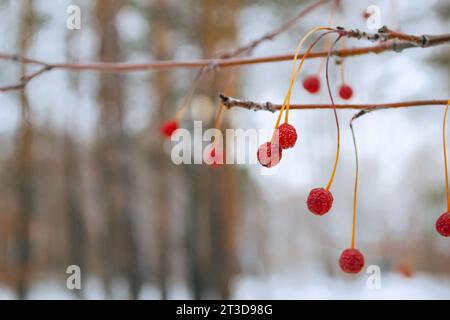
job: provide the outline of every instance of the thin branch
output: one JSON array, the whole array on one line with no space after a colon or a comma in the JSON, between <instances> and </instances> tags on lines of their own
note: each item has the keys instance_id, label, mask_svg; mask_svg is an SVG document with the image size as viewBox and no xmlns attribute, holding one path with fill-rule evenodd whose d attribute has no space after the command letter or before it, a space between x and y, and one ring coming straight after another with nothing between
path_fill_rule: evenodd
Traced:
<instances>
[{"instance_id":1,"label":"thin branch","mask_svg":"<svg viewBox=\"0 0 450 320\"><path fill-rule=\"evenodd\" d=\"M224 67L232 67L264 63L268 63L292 60L294 54L278 55L255 58L208 59L204 59L185 61L168 60L164 61L156 61L145 63L107 63L103 62L93 63L51 63L22 56L0 53L0 59L10 60L25 64L32 64L44 66L42 71L39 75L52 69L60 69L76 71L87 71L110 72L118 73L179 68ZM388 51L393 51L398 52L406 49L419 47L416 43L397 39L381 43L374 46L351 48L347 48L333 51L331 55L341 57L350 57L374 53L380 53ZM450 34L442 34L444 35L422 36L427 38L426 44L419 46L428 48L433 46L442 45L450 42ZM312 52L305 59L310 59L327 57L328 51ZM297 58L302 58L304 54L300 54ZM2 91L6 91L5 86Z\"/></svg>"},{"instance_id":2,"label":"thin branch","mask_svg":"<svg viewBox=\"0 0 450 320\"><path fill-rule=\"evenodd\" d=\"M353 118L356 118L373 111L377 110L397 108L403 108L425 106L441 106L447 104L448 99L442 100L420 100L391 103L381 104L336 104L336 109L353 109L362 110ZM261 103L245 100L241 100L221 94L219 96L224 106L228 108L228 109L236 107L257 111L267 111L274 112L281 109L281 105L268 102ZM331 109L334 107L330 104L291 104L290 107L291 110L324 109Z\"/></svg>"},{"instance_id":3,"label":"thin branch","mask_svg":"<svg viewBox=\"0 0 450 320\"><path fill-rule=\"evenodd\" d=\"M315 9L332 0L319 0L306 7L295 16L287 21L277 28L250 42L233 50L228 51L218 55L218 59L227 59L237 57L243 54L251 55L250 54L252 50L265 41L272 40L277 36L290 28L299 20ZM216 64L212 63L203 66L198 70L196 76L183 100L183 103L177 112L175 118L180 119L188 109L192 98L199 83L203 76L210 71L217 68Z\"/></svg>"},{"instance_id":4,"label":"thin branch","mask_svg":"<svg viewBox=\"0 0 450 320\"><path fill-rule=\"evenodd\" d=\"M321 0L313 3L301 11L295 16L288 20L277 28L273 30L243 46L225 53L220 56L222 58L229 58L238 56L244 53L250 52L259 45L265 41L272 40L280 34L284 32L293 27L296 22L314 10L323 5L332 1L330 0Z\"/></svg>"},{"instance_id":5,"label":"thin branch","mask_svg":"<svg viewBox=\"0 0 450 320\"><path fill-rule=\"evenodd\" d=\"M213 67L230 67L293 60L293 54L286 54L284 55L275 55L263 57L251 58L213 59L185 60L186 61L168 60L156 61L145 63L107 63L103 62L91 63L50 63L28 58L25 58L20 62L28 64L39 64L48 66L54 69L61 69L81 71L90 71L113 72L117 73L143 71L152 69L154 70L180 68L196 68L212 66ZM337 50L333 50L332 55L340 57L350 57L374 53L381 53L387 51L395 51L417 47L409 42L395 41L385 42L375 46L348 48ZM428 43L427 47L441 45L450 42L450 34L443 34L445 35L433 36L433 40ZM322 58L327 56L327 51L311 52L306 59ZM0 53L0 60L8 55ZM302 58L303 54L299 54L298 58Z\"/></svg>"},{"instance_id":6,"label":"thin branch","mask_svg":"<svg viewBox=\"0 0 450 320\"><path fill-rule=\"evenodd\" d=\"M44 66L49 66L45 62L29 58L25 56L17 54L1 53L0 54L0 59L3 60L9 60L14 62L18 62L24 64L32 64Z\"/></svg>"},{"instance_id":7,"label":"thin branch","mask_svg":"<svg viewBox=\"0 0 450 320\"><path fill-rule=\"evenodd\" d=\"M51 70L53 68L50 66L45 66L32 73L21 78L20 82L16 84L0 87L0 92L3 92L15 90L19 90L25 88L28 83L35 78L46 72Z\"/></svg>"},{"instance_id":8,"label":"thin branch","mask_svg":"<svg viewBox=\"0 0 450 320\"><path fill-rule=\"evenodd\" d=\"M346 30L341 27L336 28L341 31L343 35L349 38L364 39L375 42L377 41L381 41L385 42L391 40L400 40L404 44L409 44L413 46L420 47L424 48L440 44L443 39L448 41L448 35L423 35L419 36L406 34L399 32L391 30L386 26L384 26L379 29L377 33L368 33L361 31L358 29L350 30ZM400 51L403 49L402 46L397 46L395 51Z\"/></svg>"}]
</instances>

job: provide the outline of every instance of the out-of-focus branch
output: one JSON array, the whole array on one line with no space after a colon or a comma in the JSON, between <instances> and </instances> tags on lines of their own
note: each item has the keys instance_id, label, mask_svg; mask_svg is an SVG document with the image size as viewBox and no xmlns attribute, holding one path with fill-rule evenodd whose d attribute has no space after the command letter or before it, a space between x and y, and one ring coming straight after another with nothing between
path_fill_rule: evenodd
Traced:
<instances>
[{"instance_id":1,"label":"out-of-focus branch","mask_svg":"<svg viewBox=\"0 0 450 320\"><path fill-rule=\"evenodd\" d=\"M8 91L17 90L23 89L31 80L52 69L52 67L50 66L44 66L38 70L28 75L22 77L19 83L6 86L2 87L0 87L0 92L4 92Z\"/></svg>"},{"instance_id":2,"label":"out-of-focus branch","mask_svg":"<svg viewBox=\"0 0 450 320\"><path fill-rule=\"evenodd\" d=\"M353 109L362 110L353 117L355 118L372 111L385 109L414 107L425 106L442 106L447 104L448 99L443 100L420 100L391 103L381 104L337 104L335 105L337 109ZM241 100L220 94L220 98L224 106L229 109L236 107L257 111L261 111L261 110L273 112L281 109L281 105L269 102L262 103L245 100ZM323 109L331 109L334 107L330 104L291 104L289 108L291 110Z\"/></svg>"},{"instance_id":3,"label":"out-of-focus branch","mask_svg":"<svg viewBox=\"0 0 450 320\"><path fill-rule=\"evenodd\" d=\"M47 68L72 70L79 71L90 71L113 72L118 73L143 71L153 69L190 68L209 67L231 67L255 64L285 61L293 59L293 54L286 54L284 55L275 55L263 57L249 58L211 59L187 60L170 60L156 61L145 63L106 63L102 62L92 63L52 63L26 58L20 62L28 64L37 64L47 66ZM349 48L331 51L333 56L344 57L349 57L374 53L380 53L386 51L398 51L399 48L404 49L412 48L417 46L405 41L397 41L384 42L375 46ZM450 42L450 34L444 34L446 35L432 36L433 40L428 43L427 47L441 45ZM327 51L311 52L307 57L307 59L321 58L327 55ZM4 54L0 54L0 58L9 56ZM298 59L302 58L304 54L299 54Z\"/></svg>"},{"instance_id":4,"label":"out-of-focus branch","mask_svg":"<svg viewBox=\"0 0 450 320\"><path fill-rule=\"evenodd\" d=\"M86 71L109 72L118 73L177 68L202 68L232 67L264 63L285 61L294 59L292 54L270 56L255 58L247 58L205 59L185 61L168 60L166 61L156 61L145 63L108 63L104 62L90 63L52 63L21 56L5 54L0 53L0 59L12 60L24 64L31 64L44 66L37 74L32 76L30 80L43 73L52 69L60 69L76 71ZM354 48L348 48L332 51L331 55L342 57L349 57L374 53L381 53L387 51L392 51L399 52L409 48L422 47L426 48L446 44L450 42L450 34L421 36L421 39L427 39L419 45L411 37L408 41L400 39L409 36L402 33L402 35L390 36L395 39L373 46ZM327 51L309 53L307 59L326 57L328 53ZM21 86L9 86L0 88L0 92L24 87L21 82ZM357 38L359 33L354 31L342 31L348 35L352 35ZM304 54L299 54L298 58L302 58ZM370 38L367 33L365 38Z\"/></svg>"},{"instance_id":5,"label":"out-of-focus branch","mask_svg":"<svg viewBox=\"0 0 450 320\"><path fill-rule=\"evenodd\" d=\"M262 43L266 41L272 40L280 34L286 31L292 27L299 20L314 10L323 5L332 1L330 0L320 0L311 4L298 13L297 15L288 20L277 28L269 32L245 45L220 55L220 58L229 58L238 56L244 53L249 53L255 48Z\"/></svg>"},{"instance_id":6,"label":"out-of-focus branch","mask_svg":"<svg viewBox=\"0 0 450 320\"><path fill-rule=\"evenodd\" d=\"M8 60L24 64L32 64L44 67L38 71L21 79L20 83L6 86L0 88L0 92L23 89L32 79L53 68L57 68L73 70L94 70L108 72L121 72L144 71L150 69L161 69L183 67L200 67L196 78L200 78L209 70L211 66L217 66L215 62L200 64L196 63L192 64L188 62L185 66L176 64L172 65L170 61L164 62L160 65L152 63L146 64L124 64L120 63L114 64L106 64L98 63L89 65L63 64L51 64L39 60L26 57L21 55L5 53L0 53L0 60ZM317 0L302 10L295 16L288 20L277 28L248 43L233 50L228 51L218 56L218 59L227 59L235 57L245 53L249 54L252 50L265 41L272 40L277 36L291 27L302 18L316 9L333 0ZM194 82L190 91L194 92L196 86L198 81Z\"/></svg>"}]
</instances>

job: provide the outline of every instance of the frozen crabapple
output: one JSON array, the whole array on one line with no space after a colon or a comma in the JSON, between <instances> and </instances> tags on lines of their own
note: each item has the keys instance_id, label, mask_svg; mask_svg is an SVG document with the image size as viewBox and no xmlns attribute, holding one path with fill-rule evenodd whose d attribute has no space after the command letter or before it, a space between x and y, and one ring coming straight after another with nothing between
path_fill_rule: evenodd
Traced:
<instances>
[{"instance_id":1,"label":"frozen crabapple","mask_svg":"<svg viewBox=\"0 0 450 320\"><path fill-rule=\"evenodd\" d=\"M353 91L351 87L349 85L345 84L343 84L339 89L339 95L342 99L346 100L350 99L353 95Z\"/></svg>"},{"instance_id":2,"label":"frozen crabapple","mask_svg":"<svg viewBox=\"0 0 450 320\"><path fill-rule=\"evenodd\" d=\"M320 79L315 75L309 75L311 76L307 76L303 81L303 86L308 92L313 94L318 92L320 89Z\"/></svg>"},{"instance_id":3,"label":"frozen crabapple","mask_svg":"<svg viewBox=\"0 0 450 320\"><path fill-rule=\"evenodd\" d=\"M160 130L161 134L167 138L170 138L174 132L175 131L179 128L179 125L177 121L175 120L169 120L165 122L164 122L160 128Z\"/></svg>"},{"instance_id":4,"label":"frozen crabapple","mask_svg":"<svg viewBox=\"0 0 450 320\"><path fill-rule=\"evenodd\" d=\"M278 127L278 143L281 149L286 149L294 147L295 144L297 140L297 133L295 128L291 125L287 123L284 123Z\"/></svg>"},{"instance_id":5,"label":"frozen crabapple","mask_svg":"<svg viewBox=\"0 0 450 320\"><path fill-rule=\"evenodd\" d=\"M441 235L445 237L449 237L450 235L450 212L445 212L437 219L435 227L436 227L437 232Z\"/></svg>"},{"instance_id":6,"label":"frozen crabapple","mask_svg":"<svg viewBox=\"0 0 450 320\"><path fill-rule=\"evenodd\" d=\"M343 251L339 259L339 263L341 270L347 273L352 273L354 274L359 273L364 266L364 257L362 253L358 250L356 249L350 248Z\"/></svg>"},{"instance_id":7,"label":"frozen crabapple","mask_svg":"<svg viewBox=\"0 0 450 320\"><path fill-rule=\"evenodd\" d=\"M331 193L323 188L315 188L311 190L309 195L307 199L307 206L310 211L311 212L316 215L320 215L321 216L325 214L331 209L333 202L333 197Z\"/></svg>"},{"instance_id":8,"label":"frozen crabapple","mask_svg":"<svg viewBox=\"0 0 450 320\"><path fill-rule=\"evenodd\" d=\"M278 164L281 159L282 155L282 150L277 144L269 142L266 142L259 146L259 147L257 151L257 158L260 164L265 167L270 168Z\"/></svg>"}]
</instances>

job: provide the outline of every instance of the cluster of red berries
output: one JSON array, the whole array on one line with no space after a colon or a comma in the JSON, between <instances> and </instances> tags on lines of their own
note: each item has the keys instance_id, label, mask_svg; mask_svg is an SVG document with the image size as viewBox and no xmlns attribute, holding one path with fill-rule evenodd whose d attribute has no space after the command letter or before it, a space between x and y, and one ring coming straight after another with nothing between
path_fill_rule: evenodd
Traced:
<instances>
[{"instance_id":1,"label":"cluster of red berries","mask_svg":"<svg viewBox=\"0 0 450 320\"><path fill-rule=\"evenodd\" d=\"M303 80L303 86L305 90L312 94L319 92L320 88L320 79L315 75L310 75ZM346 84L342 84L339 89L339 95L342 99L347 100L352 98L353 94L353 90L350 86Z\"/></svg>"},{"instance_id":2,"label":"cluster of red berries","mask_svg":"<svg viewBox=\"0 0 450 320\"><path fill-rule=\"evenodd\" d=\"M297 133L294 127L288 123L284 123L279 126L274 136L274 139L270 142L266 142L259 146L257 153L257 158L259 163L263 166L270 168L278 164L282 157L282 150L287 149L294 147L298 137Z\"/></svg>"}]
</instances>

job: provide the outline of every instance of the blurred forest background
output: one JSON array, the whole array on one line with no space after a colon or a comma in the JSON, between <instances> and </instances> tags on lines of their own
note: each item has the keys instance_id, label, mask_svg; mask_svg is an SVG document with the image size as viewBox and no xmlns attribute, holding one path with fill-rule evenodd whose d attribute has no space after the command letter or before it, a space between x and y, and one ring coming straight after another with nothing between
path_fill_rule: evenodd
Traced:
<instances>
[{"instance_id":1,"label":"blurred forest background","mask_svg":"<svg viewBox=\"0 0 450 320\"><path fill-rule=\"evenodd\" d=\"M336 198L332 214L319 218L308 213L304 202L310 189L324 184L330 172L335 148L335 129L331 111L294 111L291 120L301 133L297 149L285 155L278 171L274 176L261 176L257 165L226 165L213 170L207 165L173 165L170 159L170 142L160 137L160 123L172 117L198 72L192 68L122 74L52 71L31 82L24 91L0 93L0 298L128 298L132 299L215 298L450 298L450 241L435 234L434 223L445 207L440 129L442 109L434 107L376 112L356 122L361 159L357 246L365 253L367 265L379 265L382 271L382 288L373 292L366 287L366 273L353 278L340 272L337 262L340 252L349 245L354 167L353 149L347 124L354 111L340 112L343 127L342 158L332 192ZM138 61L210 58L246 43L279 26L313 1L271 0L133 0L71 0L0 0L0 52L18 53L48 61ZM352 102L376 103L449 97L449 46L351 58L346 60L346 78L356 91ZM205 126L212 126L218 103L218 93L223 91L230 71L234 73L230 95L258 101L281 102L287 87L291 63L285 62L216 70L202 78L182 127L192 128L192 120L202 120ZM362 12L372 3L381 6L382 24L412 34L437 34L449 32L450 8L449 1L342 1L332 24L367 30ZM334 0L311 12L288 31L254 49L252 56L291 53L303 34L317 25L327 25ZM269 128L275 121L274 114L241 110L227 111L223 128ZM27 70L9 61L0 61L0 85L16 82ZM82 267L82 290L69 291L65 288L68 264ZM81 6L82 30L66 29L67 5ZM325 91L311 97L297 84L292 101L329 103ZM317 72L320 60L305 63L305 74ZM338 69L332 64L332 84L338 88ZM369 45L366 41L347 41L348 46Z\"/></svg>"}]
</instances>

